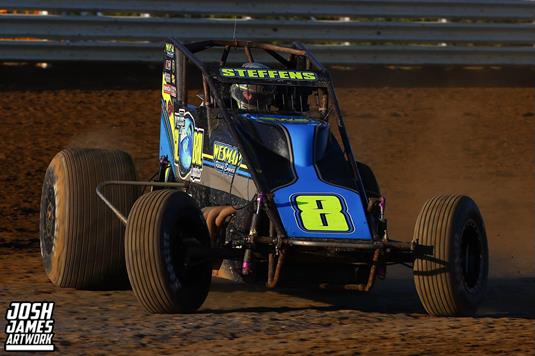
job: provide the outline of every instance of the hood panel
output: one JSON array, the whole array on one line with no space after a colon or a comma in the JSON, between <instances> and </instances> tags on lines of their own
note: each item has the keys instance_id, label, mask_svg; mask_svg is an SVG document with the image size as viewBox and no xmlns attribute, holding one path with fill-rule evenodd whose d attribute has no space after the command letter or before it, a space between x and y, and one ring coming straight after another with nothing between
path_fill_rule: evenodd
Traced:
<instances>
[{"instance_id":1,"label":"hood panel","mask_svg":"<svg viewBox=\"0 0 535 356\"><path fill-rule=\"evenodd\" d=\"M301 238L331 238L371 240L371 235L362 201L357 190L329 182L322 178L317 162L324 158L330 134L329 125L323 121L308 119L304 117L264 116L247 114L246 119L269 125L279 127L286 137L290 156L285 157L290 165L292 179L285 184L274 187L271 191L284 228L288 237ZM346 164L342 163L338 171L342 175L347 175ZM264 166L266 171L279 171L279 166ZM337 151L336 155L339 162L345 162L341 151Z\"/></svg>"}]
</instances>

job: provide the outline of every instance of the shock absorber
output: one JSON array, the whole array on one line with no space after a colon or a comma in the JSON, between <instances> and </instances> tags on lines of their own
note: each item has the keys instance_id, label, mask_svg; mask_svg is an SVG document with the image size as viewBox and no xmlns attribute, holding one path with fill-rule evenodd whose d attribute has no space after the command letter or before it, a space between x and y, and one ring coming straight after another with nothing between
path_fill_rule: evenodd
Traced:
<instances>
[{"instance_id":1,"label":"shock absorber","mask_svg":"<svg viewBox=\"0 0 535 356\"><path fill-rule=\"evenodd\" d=\"M258 193L257 200L257 206L255 212L252 217L249 233L247 237L246 243L242 265L242 273L244 276L252 274L252 267L251 262L255 239L257 235L257 226L258 218L260 211L261 207L264 203L265 199L264 193Z\"/></svg>"},{"instance_id":2,"label":"shock absorber","mask_svg":"<svg viewBox=\"0 0 535 356\"><path fill-rule=\"evenodd\" d=\"M169 174L168 169L170 169L170 165L169 160L167 155L165 155L160 157L159 162L158 181L161 182L166 182L168 174Z\"/></svg>"}]
</instances>

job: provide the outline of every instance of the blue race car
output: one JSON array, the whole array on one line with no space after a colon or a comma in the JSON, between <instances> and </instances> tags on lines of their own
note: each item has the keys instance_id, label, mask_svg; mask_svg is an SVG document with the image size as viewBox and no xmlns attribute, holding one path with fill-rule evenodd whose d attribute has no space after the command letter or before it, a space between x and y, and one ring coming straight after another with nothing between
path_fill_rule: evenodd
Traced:
<instances>
[{"instance_id":1,"label":"blue race car","mask_svg":"<svg viewBox=\"0 0 535 356\"><path fill-rule=\"evenodd\" d=\"M171 38L165 45L163 57L159 166L155 180L148 182L137 181L132 160L125 152L98 150L64 150L54 158L47 171L43 188L41 216L41 245L45 268L51 281L60 286L83 288L100 288L129 282L140 303L152 313L183 313L196 311L203 303L209 290L213 274L245 282L265 281L266 288L274 288L279 284L315 284L323 288L338 287L360 291L369 291L376 279L385 277L387 265L400 264L413 268L416 287L424 308L432 315L465 315L474 313L485 295L488 269L488 248L483 220L475 201L463 195L439 195L429 200L420 211L411 242L395 241L388 233L384 198L371 168L355 159L329 73L303 44L296 43L289 47L245 41L208 41L185 44ZM222 54L207 64L201 59L213 57L217 48ZM140 186L150 186L150 192L141 195Z\"/></svg>"}]
</instances>

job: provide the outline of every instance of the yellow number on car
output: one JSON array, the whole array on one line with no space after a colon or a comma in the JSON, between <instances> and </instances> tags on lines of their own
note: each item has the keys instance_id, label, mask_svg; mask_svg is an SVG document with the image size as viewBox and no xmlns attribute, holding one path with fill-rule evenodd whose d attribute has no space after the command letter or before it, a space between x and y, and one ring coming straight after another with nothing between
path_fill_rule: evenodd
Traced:
<instances>
[{"instance_id":1,"label":"yellow number on car","mask_svg":"<svg viewBox=\"0 0 535 356\"><path fill-rule=\"evenodd\" d=\"M341 232L346 232L352 230L347 217L344 213L345 205L338 196L332 195L297 195L294 201L295 206L298 211L298 216L301 221L303 228L310 231Z\"/></svg>"}]
</instances>

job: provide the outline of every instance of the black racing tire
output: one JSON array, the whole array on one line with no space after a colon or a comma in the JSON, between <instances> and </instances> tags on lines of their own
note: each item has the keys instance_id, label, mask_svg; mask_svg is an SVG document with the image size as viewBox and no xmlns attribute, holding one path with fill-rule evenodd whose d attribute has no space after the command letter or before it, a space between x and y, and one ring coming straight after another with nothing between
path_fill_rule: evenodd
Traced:
<instances>
[{"instance_id":1,"label":"black racing tire","mask_svg":"<svg viewBox=\"0 0 535 356\"><path fill-rule=\"evenodd\" d=\"M381 194L378 182L370 166L362 162L357 161L357 166L366 194L370 197L380 197Z\"/></svg>"},{"instance_id":2,"label":"black racing tire","mask_svg":"<svg viewBox=\"0 0 535 356\"><path fill-rule=\"evenodd\" d=\"M84 289L92 289L123 288L128 286L124 254L124 227L109 208L97 197L95 190L98 183L109 180L137 180L136 171L132 158L125 152L114 150L86 149L67 149L58 153L52 160L46 172L42 189L40 219L40 242L43 264L49 279L57 286ZM139 194L139 189L131 186L108 187L105 191L110 200L123 214L127 214Z\"/></svg>"},{"instance_id":3,"label":"black racing tire","mask_svg":"<svg viewBox=\"0 0 535 356\"><path fill-rule=\"evenodd\" d=\"M152 313L190 313L195 311L204 303L211 284L212 266L211 261L188 261L186 254L188 246L210 248L210 237L204 218L194 199L185 193L180 191L164 189L142 195L135 203L129 215L125 237L125 251L128 276L135 295L146 310Z\"/></svg>"},{"instance_id":4,"label":"black racing tire","mask_svg":"<svg viewBox=\"0 0 535 356\"><path fill-rule=\"evenodd\" d=\"M489 260L487 239L484 223L478 207L471 198L461 195L441 195L432 198L425 203L417 218L413 237L423 249L432 247L433 252L417 257L414 263L414 278L417 292L421 302L425 309L430 315L441 316L456 316L473 315L482 301L486 292Z\"/></svg>"}]
</instances>

